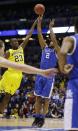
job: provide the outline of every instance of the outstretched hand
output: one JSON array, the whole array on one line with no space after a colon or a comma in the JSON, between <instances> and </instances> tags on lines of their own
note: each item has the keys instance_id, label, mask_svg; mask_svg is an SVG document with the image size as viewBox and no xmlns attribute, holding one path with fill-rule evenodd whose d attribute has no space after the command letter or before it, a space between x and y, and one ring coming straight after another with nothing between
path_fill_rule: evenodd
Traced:
<instances>
[{"instance_id":1,"label":"outstretched hand","mask_svg":"<svg viewBox=\"0 0 78 131\"><path fill-rule=\"evenodd\" d=\"M49 78L56 75L58 72L59 71L55 68L50 68L52 69L47 69L43 71L42 75Z\"/></svg>"},{"instance_id":2,"label":"outstretched hand","mask_svg":"<svg viewBox=\"0 0 78 131\"><path fill-rule=\"evenodd\" d=\"M38 23L41 23L43 16L44 15L40 15L37 19Z\"/></svg>"},{"instance_id":3,"label":"outstretched hand","mask_svg":"<svg viewBox=\"0 0 78 131\"><path fill-rule=\"evenodd\" d=\"M64 66L64 70L65 74L71 73L69 72L73 69L73 65L71 64L67 64Z\"/></svg>"},{"instance_id":4,"label":"outstretched hand","mask_svg":"<svg viewBox=\"0 0 78 131\"><path fill-rule=\"evenodd\" d=\"M54 26L55 19L51 19L53 20L50 20L49 27L50 28Z\"/></svg>"}]
</instances>

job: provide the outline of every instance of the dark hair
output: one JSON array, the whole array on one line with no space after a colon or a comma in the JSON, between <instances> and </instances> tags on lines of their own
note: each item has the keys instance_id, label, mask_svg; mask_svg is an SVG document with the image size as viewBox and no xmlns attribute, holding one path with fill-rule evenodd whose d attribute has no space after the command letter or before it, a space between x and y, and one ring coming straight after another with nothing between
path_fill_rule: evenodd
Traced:
<instances>
[{"instance_id":1,"label":"dark hair","mask_svg":"<svg viewBox=\"0 0 78 131\"><path fill-rule=\"evenodd\" d=\"M78 33L78 19L75 19L74 23L75 27L75 32Z\"/></svg>"},{"instance_id":2,"label":"dark hair","mask_svg":"<svg viewBox=\"0 0 78 131\"><path fill-rule=\"evenodd\" d=\"M50 37L49 37L45 39L47 40L46 41L47 45L49 45L51 41Z\"/></svg>"},{"instance_id":3,"label":"dark hair","mask_svg":"<svg viewBox=\"0 0 78 131\"><path fill-rule=\"evenodd\" d=\"M1 39L0 42L0 48L4 47L4 43Z\"/></svg>"},{"instance_id":4,"label":"dark hair","mask_svg":"<svg viewBox=\"0 0 78 131\"><path fill-rule=\"evenodd\" d=\"M10 42L14 42L12 41L17 40L17 38L12 38L11 37Z\"/></svg>"}]
</instances>

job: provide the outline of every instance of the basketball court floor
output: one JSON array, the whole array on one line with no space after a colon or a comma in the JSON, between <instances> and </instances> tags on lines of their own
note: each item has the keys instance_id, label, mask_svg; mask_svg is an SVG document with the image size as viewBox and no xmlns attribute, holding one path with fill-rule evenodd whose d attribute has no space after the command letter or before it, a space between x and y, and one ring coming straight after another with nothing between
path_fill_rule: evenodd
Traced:
<instances>
[{"instance_id":1,"label":"basketball court floor","mask_svg":"<svg viewBox=\"0 0 78 131\"><path fill-rule=\"evenodd\" d=\"M32 118L20 119L14 119L16 118L8 119L0 118L0 131L64 131L63 126L63 119L46 119L44 126L41 128L35 128L31 127L33 120Z\"/></svg>"}]
</instances>

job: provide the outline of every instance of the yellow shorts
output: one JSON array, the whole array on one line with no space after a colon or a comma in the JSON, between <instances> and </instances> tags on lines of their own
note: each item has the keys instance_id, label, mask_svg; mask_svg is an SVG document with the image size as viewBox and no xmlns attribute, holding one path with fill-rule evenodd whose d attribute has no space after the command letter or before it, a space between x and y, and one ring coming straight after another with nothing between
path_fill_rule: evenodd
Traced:
<instances>
[{"instance_id":1,"label":"yellow shorts","mask_svg":"<svg viewBox=\"0 0 78 131\"><path fill-rule=\"evenodd\" d=\"M4 91L5 92L10 94L13 95L20 86L22 78L22 73L12 72L7 70L3 75L1 80L0 81L0 92Z\"/></svg>"}]
</instances>

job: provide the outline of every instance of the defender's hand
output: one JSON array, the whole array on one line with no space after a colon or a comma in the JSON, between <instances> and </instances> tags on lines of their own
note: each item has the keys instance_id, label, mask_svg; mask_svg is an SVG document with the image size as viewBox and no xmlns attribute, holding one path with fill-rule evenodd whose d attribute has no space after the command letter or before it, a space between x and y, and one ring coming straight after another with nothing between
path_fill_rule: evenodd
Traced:
<instances>
[{"instance_id":1,"label":"defender's hand","mask_svg":"<svg viewBox=\"0 0 78 131\"><path fill-rule=\"evenodd\" d=\"M42 75L46 77L50 77L55 76L58 72L59 71L55 68L50 68L52 69L47 69L42 72Z\"/></svg>"},{"instance_id":2,"label":"defender's hand","mask_svg":"<svg viewBox=\"0 0 78 131\"><path fill-rule=\"evenodd\" d=\"M73 65L71 64L66 64L64 67L64 71L66 74L71 73L69 72L73 69Z\"/></svg>"},{"instance_id":3,"label":"defender's hand","mask_svg":"<svg viewBox=\"0 0 78 131\"><path fill-rule=\"evenodd\" d=\"M50 20L49 27L50 28L54 26L55 19L51 19L53 20Z\"/></svg>"}]
</instances>

